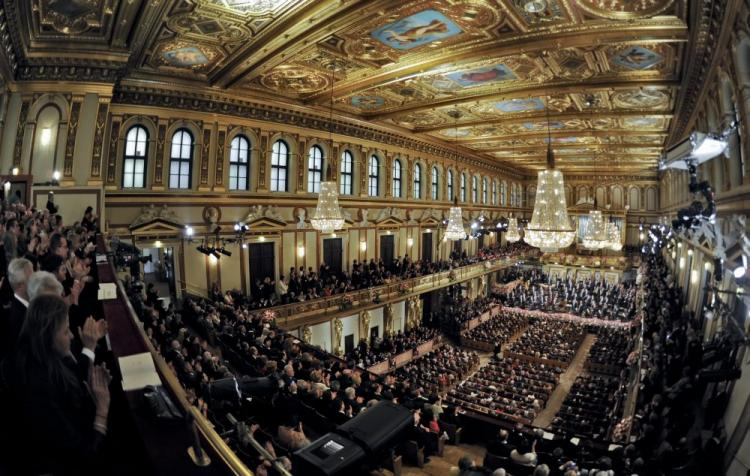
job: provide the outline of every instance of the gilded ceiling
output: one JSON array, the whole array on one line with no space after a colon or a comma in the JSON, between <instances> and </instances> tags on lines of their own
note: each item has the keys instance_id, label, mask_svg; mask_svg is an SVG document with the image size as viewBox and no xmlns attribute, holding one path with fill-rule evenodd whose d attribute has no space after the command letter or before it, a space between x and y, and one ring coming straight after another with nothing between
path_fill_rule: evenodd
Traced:
<instances>
[{"instance_id":1,"label":"gilded ceiling","mask_svg":"<svg viewBox=\"0 0 750 476\"><path fill-rule=\"evenodd\" d=\"M685 0L534 0L541 10L536 12L523 0L3 0L14 48L22 68L49 64L109 67L121 78L208 87L212 90L306 105L320 110L332 103L338 113L467 150L528 172L544 167L547 146L551 143L561 169L580 172L656 173L656 163L672 123L688 36Z\"/></svg>"}]
</instances>

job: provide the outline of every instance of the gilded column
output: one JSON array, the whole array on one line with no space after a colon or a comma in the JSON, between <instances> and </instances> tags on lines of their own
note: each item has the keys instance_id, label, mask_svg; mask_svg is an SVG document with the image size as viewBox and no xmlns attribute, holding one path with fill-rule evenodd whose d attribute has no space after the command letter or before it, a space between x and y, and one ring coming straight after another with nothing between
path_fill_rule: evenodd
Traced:
<instances>
[{"instance_id":1,"label":"gilded column","mask_svg":"<svg viewBox=\"0 0 750 476\"><path fill-rule=\"evenodd\" d=\"M200 155L199 160L200 168L198 190L205 191L210 190L209 179L209 172L211 152L212 128L202 128L202 141L200 145Z\"/></svg>"},{"instance_id":2,"label":"gilded column","mask_svg":"<svg viewBox=\"0 0 750 476\"><path fill-rule=\"evenodd\" d=\"M29 98L24 97L22 101L18 122L13 157L13 166L21 168L22 158L22 154L23 144L29 110L32 100Z\"/></svg>"},{"instance_id":3,"label":"gilded column","mask_svg":"<svg viewBox=\"0 0 750 476\"><path fill-rule=\"evenodd\" d=\"M75 181L73 175L73 167L76 143L76 139L80 118L81 110L84 98L81 96L74 96L71 104L67 134L63 165L63 176L61 180L61 185L70 186L74 185Z\"/></svg>"},{"instance_id":4,"label":"gilded column","mask_svg":"<svg viewBox=\"0 0 750 476\"><path fill-rule=\"evenodd\" d=\"M216 148L214 172L214 180L213 191L225 191L226 189L223 179L224 179L224 165L226 158L226 141L227 133L226 126L221 126L218 131L216 142Z\"/></svg>"},{"instance_id":5,"label":"gilded column","mask_svg":"<svg viewBox=\"0 0 750 476\"><path fill-rule=\"evenodd\" d=\"M362 166L358 168L359 174L359 180L360 186L359 188L361 197L368 197L368 189L369 161L369 157L368 148L362 147L360 152L362 160L361 161Z\"/></svg>"},{"instance_id":6,"label":"gilded column","mask_svg":"<svg viewBox=\"0 0 750 476\"><path fill-rule=\"evenodd\" d=\"M109 115L109 127L108 142L105 171L105 188L110 189L117 189L116 176L117 152L119 138L123 117L118 115L119 116Z\"/></svg>"},{"instance_id":7,"label":"gilded column","mask_svg":"<svg viewBox=\"0 0 750 476\"><path fill-rule=\"evenodd\" d=\"M267 172L269 156L268 150L269 146L269 131L261 131L259 135L260 141L258 151L258 181L257 192L268 192L269 188L267 182Z\"/></svg>"},{"instance_id":8,"label":"gilded column","mask_svg":"<svg viewBox=\"0 0 750 476\"><path fill-rule=\"evenodd\" d=\"M383 195L386 198L392 198L392 177L393 165L395 158L393 153L386 151L383 156L383 184L384 188ZM403 176L403 169L402 171L402 178Z\"/></svg>"},{"instance_id":9,"label":"gilded column","mask_svg":"<svg viewBox=\"0 0 750 476\"><path fill-rule=\"evenodd\" d=\"M168 122L160 120L158 123L157 129L156 148L154 156L154 161L152 189L156 191L165 190L164 177L164 161L169 159L165 155L169 153L169 147L166 146L166 134L168 126Z\"/></svg>"},{"instance_id":10,"label":"gilded column","mask_svg":"<svg viewBox=\"0 0 750 476\"><path fill-rule=\"evenodd\" d=\"M90 177L88 181L88 185L101 186L103 182L101 174L102 170L102 161L105 138L105 131L109 116L109 106L111 98L99 96L99 101L95 123L96 129L94 133Z\"/></svg>"},{"instance_id":11,"label":"gilded column","mask_svg":"<svg viewBox=\"0 0 750 476\"><path fill-rule=\"evenodd\" d=\"M307 156L307 150L308 138L304 137L298 139L298 148L296 168L297 175L296 184L296 193L300 194L302 193L306 193L305 182L305 178L306 164L305 159Z\"/></svg>"}]
</instances>

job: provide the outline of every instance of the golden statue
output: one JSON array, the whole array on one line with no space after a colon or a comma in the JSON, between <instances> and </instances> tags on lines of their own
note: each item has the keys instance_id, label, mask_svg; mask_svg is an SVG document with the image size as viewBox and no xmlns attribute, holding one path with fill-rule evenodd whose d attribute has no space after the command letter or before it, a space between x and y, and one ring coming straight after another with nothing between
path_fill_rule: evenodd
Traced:
<instances>
[{"instance_id":1,"label":"golden statue","mask_svg":"<svg viewBox=\"0 0 750 476\"><path fill-rule=\"evenodd\" d=\"M313 343L312 342L312 332L310 326L306 325L302 327L302 337L303 341L309 344Z\"/></svg>"},{"instance_id":2,"label":"golden statue","mask_svg":"<svg viewBox=\"0 0 750 476\"><path fill-rule=\"evenodd\" d=\"M340 318L335 318L333 321L333 342L332 346L334 354L338 356L342 355L342 350L341 345L343 330L343 324Z\"/></svg>"},{"instance_id":3,"label":"golden statue","mask_svg":"<svg viewBox=\"0 0 750 476\"><path fill-rule=\"evenodd\" d=\"M384 330L384 336L389 336L393 334L393 310L392 305L393 304L389 303L384 306L383 310Z\"/></svg>"},{"instance_id":4,"label":"golden statue","mask_svg":"<svg viewBox=\"0 0 750 476\"><path fill-rule=\"evenodd\" d=\"M360 321L359 319L360 327L360 340L362 339L369 340L369 335L371 316L370 311L365 310L360 313Z\"/></svg>"}]
</instances>

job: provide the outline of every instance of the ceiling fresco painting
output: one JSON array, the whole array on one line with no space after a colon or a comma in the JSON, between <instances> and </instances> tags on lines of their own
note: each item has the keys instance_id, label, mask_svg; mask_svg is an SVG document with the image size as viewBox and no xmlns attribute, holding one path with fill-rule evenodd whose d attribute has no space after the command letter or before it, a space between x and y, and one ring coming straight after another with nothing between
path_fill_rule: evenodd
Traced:
<instances>
[{"instance_id":1,"label":"ceiling fresco painting","mask_svg":"<svg viewBox=\"0 0 750 476\"><path fill-rule=\"evenodd\" d=\"M5 0L4 4L14 50L24 72L48 65L111 69L113 76L166 88L205 87L208 94L274 101L319 112L328 109L331 97L337 114L443 145L456 143L481 160L503 164L530 175L544 166L549 134L563 170L590 171L607 161L622 173L656 174L656 163L671 127L689 35L686 2L673 0L544 0L530 10L526 0L217 0Z\"/></svg>"}]
</instances>

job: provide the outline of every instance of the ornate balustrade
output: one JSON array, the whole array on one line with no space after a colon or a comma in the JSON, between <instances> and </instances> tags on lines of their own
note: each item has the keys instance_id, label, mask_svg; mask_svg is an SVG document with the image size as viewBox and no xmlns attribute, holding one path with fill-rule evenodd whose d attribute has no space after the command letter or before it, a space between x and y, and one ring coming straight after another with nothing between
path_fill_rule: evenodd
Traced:
<instances>
[{"instance_id":1,"label":"ornate balustrade","mask_svg":"<svg viewBox=\"0 0 750 476\"><path fill-rule=\"evenodd\" d=\"M403 280L375 287L302 302L267 308L275 313L277 325L288 330L304 325L310 325L327 320L335 316L353 314L359 311L400 300L495 272L511 266L524 257L519 255L512 258L503 258L479 262L430 275Z\"/></svg>"}]
</instances>

